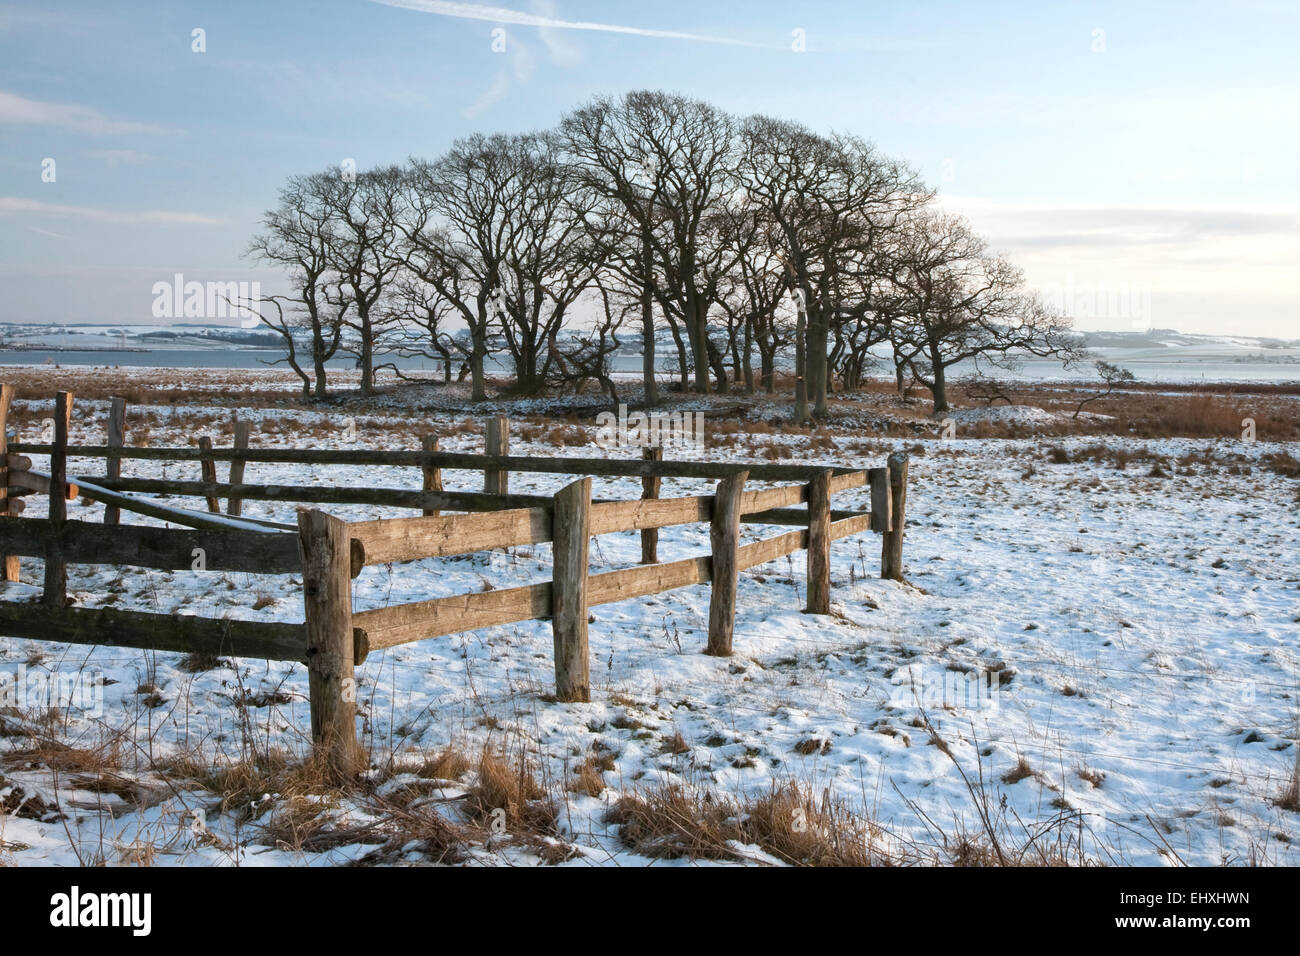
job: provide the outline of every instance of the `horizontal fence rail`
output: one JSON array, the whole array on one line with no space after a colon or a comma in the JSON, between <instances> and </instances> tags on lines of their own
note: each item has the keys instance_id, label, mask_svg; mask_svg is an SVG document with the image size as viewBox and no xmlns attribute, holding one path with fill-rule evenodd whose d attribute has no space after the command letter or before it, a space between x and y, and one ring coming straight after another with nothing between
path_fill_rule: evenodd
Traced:
<instances>
[{"instance_id":1,"label":"horizontal fence rail","mask_svg":"<svg viewBox=\"0 0 1300 956\"><path fill-rule=\"evenodd\" d=\"M772 481L807 481L823 469L816 466L686 461L548 457L494 456L466 453L355 449L155 448L99 446L67 446L65 454L69 457L180 461L236 461L289 464L318 464L420 467L478 471L485 469L510 472L627 477L662 477L719 479L747 472L750 479ZM12 451L26 455L51 453L51 444L11 443ZM851 474L851 468L832 468L835 475Z\"/></svg>"},{"instance_id":2,"label":"horizontal fence rail","mask_svg":"<svg viewBox=\"0 0 1300 956\"><path fill-rule=\"evenodd\" d=\"M129 525L110 526L73 520L55 522L48 519L22 518L0 522L0 552L29 557L44 557L52 547L58 549L67 563L116 564L162 570L241 571L260 574L298 573L301 569L297 534L236 530L176 529Z\"/></svg>"},{"instance_id":3,"label":"horizontal fence rail","mask_svg":"<svg viewBox=\"0 0 1300 956\"><path fill-rule=\"evenodd\" d=\"M180 614L139 612L112 608L50 608L35 604L0 601L0 634L45 641L86 645L127 647L140 649L301 662L308 656L303 624L214 619Z\"/></svg>"}]
</instances>

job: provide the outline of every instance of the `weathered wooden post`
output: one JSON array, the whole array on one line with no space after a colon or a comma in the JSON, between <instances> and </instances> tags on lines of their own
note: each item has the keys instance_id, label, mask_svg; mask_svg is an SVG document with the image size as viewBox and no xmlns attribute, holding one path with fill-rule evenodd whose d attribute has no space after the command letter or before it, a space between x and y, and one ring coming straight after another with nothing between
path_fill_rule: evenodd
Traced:
<instances>
[{"instance_id":1,"label":"weathered wooden post","mask_svg":"<svg viewBox=\"0 0 1300 956\"><path fill-rule=\"evenodd\" d=\"M509 422L505 417L497 416L487 420L485 435L485 455L493 457L506 457L509 453ZM484 492L488 494L508 495L509 472L498 469L486 469L484 473Z\"/></svg>"},{"instance_id":2,"label":"weathered wooden post","mask_svg":"<svg viewBox=\"0 0 1300 956\"><path fill-rule=\"evenodd\" d=\"M552 616L557 700L570 702L590 702L588 633L587 578L589 555L589 525L591 478L587 477L570 484L555 495L552 532L553 544Z\"/></svg>"},{"instance_id":3,"label":"weathered wooden post","mask_svg":"<svg viewBox=\"0 0 1300 956\"><path fill-rule=\"evenodd\" d=\"M8 416L15 391L13 385L3 384L0 388L0 511L6 516L10 514L8 453ZM4 582L15 582L19 580L20 566L20 558L15 555L0 555L0 564L3 564Z\"/></svg>"},{"instance_id":4,"label":"weathered wooden post","mask_svg":"<svg viewBox=\"0 0 1300 956\"><path fill-rule=\"evenodd\" d=\"M248 449L250 436L250 422L236 418L234 424L233 449L238 450ZM245 469L245 460L240 458L231 458L228 481L232 486L244 483ZM232 494L227 503L227 513L232 516L238 516L242 514L242 500Z\"/></svg>"},{"instance_id":5,"label":"weathered wooden post","mask_svg":"<svg viewBox=\"0 0 1300 956\"><path fill-rule=\"evenodd\" d=\"M435 466L423 465L422 470L423 481L422 488L425 493L441 493L443 489L441 469ZM431 434L424 434L421 439L421 449L427 453L437 453L439 449L439 438ZM423 509L424 516L437 516L441 513L439 509L427 507Z\"/></svg>"},{"instance_id":6,"label":"weathered wooden post","mask_svg":"<svg viewBox=\"0 0 1300 956\"><path fill-rule=\"evenodd\" d=\"M711 592L707 646L705 653L715 656L730 656L732 652L738 572L738 556L741 496L748 472L742 471L720 481L716 490L710 531L712 555L711 560Z\"/></svg>"},{"instance_id":7,"label":"weathered wooden post","mask_svg":"<svg viewBox=\"0 0 1300 956\"><path fill-rule=\"evenodd\" d=\"M830 497L831 469L825 469L816 474L808 484L808 511L809 517L807 551L807 613L828 614L830 610Z\"/></svg>"},{"instance_id":8,"label":"weathered wooden post","mask_svg":"<svg viewBox=\"0 0 1300 956\"><path fill-rule=\"evenodd\" d=\"M657 547L659 533L657 528L641 530L642 564L653 564L658 562ZM657 474L642 476L642 499L656 499L660 496L661 484L661 477ZM642 448L642 458L647 461L658 462L663 460L663 447Z\"/></svg>"},{"instance_id":9,"label":"weathered wooden post","mask_svg":"<svg viewBox=\"0 0 1300 956\"><path fill-rule=\"evenodd\" d=\"M336 776L344 778L361 769L361 750L356 736L355 719L356 685L354 675L354 647L351 600L351 543L346 522L315 509L301 509L298 514L303 570L303 585L312 736L314 750Z\"/></svg>"},{"instance_id":10,"label":"weathered wooden post","mask_svg":"<svg viewBox=\"0 0 1300 956\"><path fill-rule=\"evenodd\" d=\"M216 462L211 456L213 445L210 436L201 436L198 440L198 445L200 450L201 478L204 483L216 485ZM220 503L214 491L206 495L206 503L209 513L220 513Z\"/></svg>"},{"instance_id":11,"label":"weathered wooden post","mask_svg":"<svg viewBox=\"0 0 1300 956\"><path fill-rule=\"evenodd\" d=\"M888 461L889 482L892 501L890 530L883 534L882 541L881 575L882 579L903 580L903 561L902 554L904 535L906 493L908 470L908 455L904 452L897 452L890 455Z\"/></svg>"},{"instance_id":12,"label":"weathered wooden post","mask_svg":"<svg viewBox=\"0 0 1300 956\"><path fill-rule=\"evenodd\" d=\"M67 569L62 550L58 526L66 521L67 470L66 465L66 453L71 411L74 399L72 392L59 391L56 396L50 459L49 504L48 513L53 532L47 545L44 579L43 604L57 609L65 607L67 602Z\"/></svg>"},{"instance_id":13,"label":"weathered wooden post","mask_svg":"<svg viewBox=\"0 0 1300 956\"><path fill-rule=\"evenodd\" d=\"M887 468L875 468L869 470L871 502L871 511L870 528L873 532L882 533L889 531L892 526L892 497L890 486L889 472Z\"/></svg>"},{"instance_id":14,"label":"weathered wooden post","mask_svg":"<svg viewBox=\"0 0 1300 956\"><path fill-rule=\"evenodd\" d=\"M107 422L107 444L110 449L119 449L123 447L125 438L125 424L126 402L125 398L115 397L111 399ZM110 478L118 478L121 474L121 457L110 451L106 456L106 475ZM107 526L120 524L120 508L113 504L105 504L104 522Z\"/></svg>"}]
</instances>

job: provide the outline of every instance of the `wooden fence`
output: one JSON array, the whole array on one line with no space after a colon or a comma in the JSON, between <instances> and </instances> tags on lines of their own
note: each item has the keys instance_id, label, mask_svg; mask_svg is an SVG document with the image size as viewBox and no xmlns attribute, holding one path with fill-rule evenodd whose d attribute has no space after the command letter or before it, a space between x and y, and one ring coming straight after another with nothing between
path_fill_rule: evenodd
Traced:
<instances>
[{"instance_id":1,"label":"wooden fence","mask_svg":"<svg viewBox=\"0 0 1300 956\"><path fill-rule=\"evenodd\" d=\"M0 634L32 639L305 662L308 668L313 743L340 767L354 767L360 752L355 730L355 669L372 651L462 631L529 620L551 620L554 639L555 698L562 701L589 701L588 608L696 584L711 584L706 654L732 654L738 573L802 549L807 552L807 612L830 612L830 543L868 529L882 534L882 577L901 578L907 457L891 456L888 467L863 470L809 466L664 461L660 449L647 449L640 460L510 457L505 419L488 422L489 456L442 452L431 437L417 451L258 449L248 447L249 428L242 422L230 449L201 440L196 448L132 448L125 444L125 402L111 404L107 446L68 446L72 395L59 392L52 443L5 445L11 386L0 388L0 546L6 581L17 581L21 556L45 559L44 587L40 604L0 601ZM265 574L302 573L305 623L269 623L66 606L67 563L115 564L172 570L235 570ZM351 582L365 567L543 543L553 545L552 580L354 612ZM422 490L249 484L242 481L245 462L410 466L422 469ZM419 516L348 522L316 509L300 509L296 526L240 516L242 500L380 505L421 511ZM589 541L593 536L632 531L641 533L642 565L593 575L588 570ZM710 524L710 554L665 562L657 560L658 530L700 522ZM201 481L121 478L123 459L199 461ZM511 471L583 475L552 496L507 494ZM592 475L642 478L642 497L631 501L592 500ZM662 477L719 479L713 495L659 498ZM65 503L79 495L105 503L104 525L67 519ZM483 472L485 492L448 491L441 485L443 469ZM871 511L837 511L830 507L834 494L869 486ZM67 478L68 457L105 459L105 476ZM205 498L208 511L191 510L136 497L136 492ZM741 545L740 523L794 526L793 530ZM48 519L21 518L22 496L50 493ZM186 527L164 528L120 524L121 511L144 514ZM31 470L31 454L50 455L49 475ZM230 481L216 481L217 461L230 461Z\"/></svg>"}]
</instances>

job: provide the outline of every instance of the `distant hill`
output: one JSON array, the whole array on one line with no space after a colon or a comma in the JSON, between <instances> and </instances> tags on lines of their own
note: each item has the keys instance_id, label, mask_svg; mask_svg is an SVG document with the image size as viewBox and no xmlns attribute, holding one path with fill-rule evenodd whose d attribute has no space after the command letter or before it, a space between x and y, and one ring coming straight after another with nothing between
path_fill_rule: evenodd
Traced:
<instances>
[{"instance_id":1,"label":"distant hill","mask_svg":"<svg viewBox=\"0 0 1300 956\"><path fill-rule=\"evenodd\" d=\"M1184 333L1170 329L1152 329L1144 331L1124 332L1102 331L1091 332L1081 331L1085 346L1091 348L1124 348L1129 349L1196 346L1207 347L1217 346L1238 349L1242 348L1273 349L1300 348L1300 339L1288 340L1273 338L1245 336L1222 336Z\"/></svg>"}]
</instances>

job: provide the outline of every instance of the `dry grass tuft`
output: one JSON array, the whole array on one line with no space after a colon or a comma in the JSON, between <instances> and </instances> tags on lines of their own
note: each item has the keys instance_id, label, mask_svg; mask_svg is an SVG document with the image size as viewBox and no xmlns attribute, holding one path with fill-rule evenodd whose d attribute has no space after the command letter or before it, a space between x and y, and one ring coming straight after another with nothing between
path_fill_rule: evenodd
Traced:
<instances>
[{"instance_id":1,"label":"dry grass tuft","mask_svg":"<svg viewBox=\"0 0 1300 956\"><path fill-rule=\"evenodd\" d=\"M599 765L602 761L598 756L590 755L582 762L568 782L566 789L570 792L578 793L597 798L606 788L602 771Z\"/></svg>"},{"instance_id":2,"label":"dry grass tuft","mask_svg":"<svg viewBox=\"0 0 1300 956\"><path fill-rule=\"evenodd\" d=\"M1006 773L1001 778L1002 782L1007 785L1013 785L1024 779L1034 776L1034 771L1026 759L1022 756L1020 756L1015 767Z\"/></svg>"},{"instance_id":3,"label":"dry grass tuft","mask_svg":"<svg viewBox=\"0 0 1300 956\"><path fill-rule=\"evenodd\" d=\"M1288 781L1277 798L1272 802L1281 809L1293 812L1300 812L1300 739L1294 745L1296 753L1291 775Z\"/></svg>"},{"instance_id":4,"label":"dry grass tuft","mask_svg":"<svg viewBox=\"0 0 1300 956\"><path fill-rule=\"evenodd\" d=\"M277 806L271 795L279 795L283 800L294 796L313 797L330 797L346 792L347 788L339 784L337 775L326 760L313 757L300 759L283 750L273 748L263 752L246 751L242 757L233 759L219 755L215 763L199 752L185 752L157 761L156 768L172 777L190 782L220 797L222 812L233 811L242 822L257 819Z\"/></svg>"},{"instance_id":5,"label":"dry grass tuft","mask_svg":"<svg viewBox=\"0 0 1300 956\"><path fill-rule=\"evenodd\" d=\"M690 790L677 782L627 794L607 813L606 820L620 826L619 839L633 851L652 858L675 858L753 861L755 856L744 848L755 845L767 854L789 864L813 866L851 866L892 865L901 860L883 849L878 828L850 811L845 804L824 793L820 802L794 782L775 786L764 796L736 801L718 797L708 790Z\"/></svg>"},{"instance_id":6,"label":"dry grass tuft","mask_svg":"<svg viewBox=\"0 0 1300 956\"><path fill-rule=\"evenodd\" d=\"M492 825L497 821L503 821L507 831L551 834L554 830L558 813L546 790L537 780L526 754L521 751L512 763L506 756L494 754L485 748L479 759L476 781L467 795L465 806L469 817L480 824Z\"/></svg>"},{"instance_id":7,"label":"dry grass tuft","mask_svg":"<svg viewBox=\"0 0 1300 956\"><path fill-rule=\"evenodd\" d=\"M225 665L228 663L218 656L206 653L195 652L186 654L177 662L177 669L187 673L203 673Z\"/></svg>"},{"instance_id":8,"label":"dry grass tuft","mask_svg":"<svg viewBox=\"0 0 1300 956\"><path fill-rule=\"evenodd\" d=\"M435 754L425 758L415 772L417 776L427 779L457 781L472 769L474 763L456 748L448 746Z\"/></svg>"}]
</instances>

